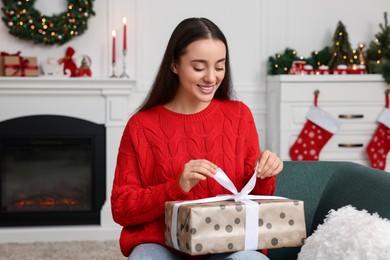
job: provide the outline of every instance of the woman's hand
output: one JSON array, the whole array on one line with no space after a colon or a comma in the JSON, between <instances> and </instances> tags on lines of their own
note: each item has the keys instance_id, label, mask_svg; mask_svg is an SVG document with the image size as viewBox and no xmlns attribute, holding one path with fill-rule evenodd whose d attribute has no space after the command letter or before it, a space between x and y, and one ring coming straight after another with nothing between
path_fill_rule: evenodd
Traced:
<instances>
[{"instance_id":1,"label":"woman's hand","mask_svg":"<svg viewBox=\"0 0 390 260\"><path fill-rule=\"evenodd\" d=\"M283 168L283 161L274 153L268 150L265 150L265 151L261 153L261 155L257 161L257 171L256 173L258 178L265 179L263 178L275 176L281 172Z\"/></svg>"},{"instance_id":2,"label":"woman's hand","mask_svg":"<svg viewBox=\"0 0 390 260\"><path fill-rule=\"evenodd\" d=\"M213 178L216 173L216 171L218 167L213 163L207 160L203 159L198 159L200 160L192 160L185 164L183 171L179 180L179 184L184 192L189 192L193 187L197 185L199 181L204 180L208 177L209 177Z\"/></svg>"}]
</instances>

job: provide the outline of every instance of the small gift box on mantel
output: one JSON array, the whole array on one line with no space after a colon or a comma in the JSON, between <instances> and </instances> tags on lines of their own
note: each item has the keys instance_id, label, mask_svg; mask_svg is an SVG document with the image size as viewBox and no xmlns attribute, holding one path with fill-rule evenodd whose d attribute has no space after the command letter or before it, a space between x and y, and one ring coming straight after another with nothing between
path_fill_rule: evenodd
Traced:
<instances>
[{"instance_id":1,"label":"small gift box on mantel","mask_svg":"<svg viewBox=\"0 0 390 260\"><path fill-rule=\"evenodd\" d=\"M23 57L19 55L12 55L8 56L2 56L2 61L4 73L4 76L31 77L35 77L39 75L39 71L37 63L37 58L35 57Z\"/></svg>"},{"instance_id":2,"label":"small gift box on mantel","mask_svg":"<svg viewBox=\"0 0 390 260\"><path fill-rule=\"evenodd\" d=\"M5 69L4 66L4 57L7 56L18 56L20 55L20 51L17 52L13 54L11 54L7 52L1 51L0 54L0 76L4 76Z\"/></svg>"},{"instance_id":3,"label":"small gift box on mantel","mask_svg":"<svg viewBox=\"0 0 390 260\"><path fill-rule=\"evenodd\" d=\"M256 181L255 174L239 194L236 189L222 170L220 168L214 178L223 186L231 191L234 195L226 195L192 201L175 201L166 203L165 214L165 222L166 226L165 237L167 245L190 255L200 255L212 253L232 252L244 250L254 250L301 246L306 236L306 230L303 201L287 199L281 197L248 195L253 188ZM230 183L226 186L226 180Z\"/></svg>"}]
</instances>

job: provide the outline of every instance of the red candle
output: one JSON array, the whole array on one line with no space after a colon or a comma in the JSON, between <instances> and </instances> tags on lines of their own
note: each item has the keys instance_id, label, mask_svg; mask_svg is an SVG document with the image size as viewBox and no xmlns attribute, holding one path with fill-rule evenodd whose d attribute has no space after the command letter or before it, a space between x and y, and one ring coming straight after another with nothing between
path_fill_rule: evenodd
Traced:
<instances>
[{"instance_id":1,"label":"red candle","mask_svg":"<svg viewBox=\"0 0 390 260\"><path fill-rule=\"evenodd\" d=\"M123 35L123 50L125 51L127 48L127 41L126 30L126 26L127 20L125 16L123 19L124 30Z\"/></svg>"},{"instance_id":2,"label":"red candle","mask_svg":"<svg viewBox=\"0 0 390 260\"><path fill-rule=\"evenodd\" d=\"M116 49L115 44L116 32L114 29L112 32L112 63L115 63L116 59Z\"/></svg>"}]
</instances>

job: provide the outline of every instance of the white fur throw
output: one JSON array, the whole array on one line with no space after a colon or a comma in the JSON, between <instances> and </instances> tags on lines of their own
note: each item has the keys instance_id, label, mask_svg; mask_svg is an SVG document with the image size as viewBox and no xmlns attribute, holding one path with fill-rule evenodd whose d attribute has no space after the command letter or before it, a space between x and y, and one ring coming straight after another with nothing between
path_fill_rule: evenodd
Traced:
<instances>
[{"instance_id":1,"label":"white fur throw","mask_svg":"<svg viewBox=\"0 0 390 260\"><path fill-rule=\"evenodd\" d=\"M327 216L323 224L318 226L317 230L310 236L306 240L298 256L298 260L342 260L348 259L359 260L390 260L390 220L381 218L376 213L372 215L365 210L360 211L349 205L336 210L331 210Z\"/></svg>"}]
</instances>

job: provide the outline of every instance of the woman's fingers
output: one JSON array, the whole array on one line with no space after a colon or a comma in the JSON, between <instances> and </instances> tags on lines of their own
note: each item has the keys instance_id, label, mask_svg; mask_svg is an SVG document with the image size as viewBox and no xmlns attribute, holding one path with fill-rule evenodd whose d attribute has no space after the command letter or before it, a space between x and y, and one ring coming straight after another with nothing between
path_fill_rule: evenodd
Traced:
<instances>
[{"instance_id":1,"label":"woman's fingers","mask_svg":"<svg viewBox=\"0 0 390 260\"><path fill-rule=\"evenodd\" d=\"M265 150L261 155L259 159L258 158L257 177L264 179L263 178L275 176L280 173L283 168L283 161L274 153L268 150Z\"/></svg>"},{"instance_id":2,"label":"woman's fingers","mask_svg":"<svg viewBox=\"0 0 390 260\"><path fill-rule=\"evenodd\" d=\"M179 183L183 191L187 192L191 190L194 186L198 184L198 182L202 180L206 180L208 177L213 178L216 173L217 167L215 164L209 161L204 159L199 159L201 160L192 160L187 163L184 168L180 178Z\"/></svg>"},{"instance_id":3,"label":"woman's fingers","mask_svg":"<svg viewBox=\"0 0 390 260\"><path fill-rule=\"evenodd\" d=\"M196 160L188 162L190 167L190 172L197 173L210 177L213 177L216 172L217 166L211 162L207 160Z\"/></svg>"}]
</instances>

